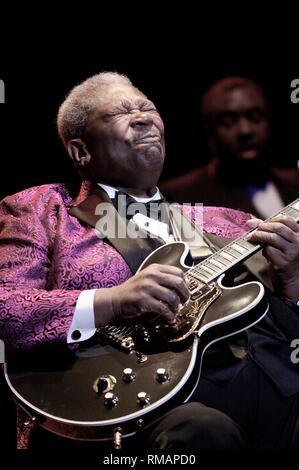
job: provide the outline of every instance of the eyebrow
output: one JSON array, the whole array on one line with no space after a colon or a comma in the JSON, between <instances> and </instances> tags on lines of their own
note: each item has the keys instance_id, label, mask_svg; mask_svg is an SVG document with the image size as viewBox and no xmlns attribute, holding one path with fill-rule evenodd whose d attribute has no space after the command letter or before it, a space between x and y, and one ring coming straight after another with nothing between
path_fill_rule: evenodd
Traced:
<instances>
[{"instance_id":1,"label":"eyebrow","mask_svg":"<svg viewBox=\"0 0 299 470\"><path fill-rule=\"evenodd\" d=\"M136 100L136 104L141 105L141 106L145 104L149 104L153 106L154 106L153 102L147 98L138 98L140 99Z\"/></svg>"},{"instance_id":2,"label":"eyebrow","mask_svg":"<svg viewBox=\"0 0 299 470\"><path fill-rule=\"evenodd\" d=\"M146 106L150 106L156 109L155 105L148 99L146 98L139 98L133 102L127 99L124 99L119 102L121 103L116 104L109 112L105 113L105 116L110 117L108 116L114 115L118 113L123 113L124 110L128 112L129 112L135 108L141 108L146 105Z\"/></svg>"},{"instance_id":3,"label":"eyebrow","mask_svg":"<svg viewBox=\"0 0 299 470\"><path fill-rule=\"evenodd\" d=\"M154 107L154 105L149 99L145 98L137 98L135 102L125 99L120 102L120 103L116 108L122 107L128 110L134 109L136 107L141 107L145 105L150 105Z\"/></svg>"},{"instance_id":4,"label":"eyebrow","mask_svg":"<svg viewBox=\"0 0 299 470\"><path fill-rule=\"evenodd\" d=\"M131 102L129 100L125 99L121 101L119 105L116 106L116 108L118 108L122 107L126 109L126 110L130 110L132 106Z\"/></svg>"},{"instance_id":5,"label":"eyebrow","mask_svg":"<svg viewBox=\"0 0 299 470\"><path fill-rule=\"evenodd\" d=\"M228 110L228 109L223 111L218 114L219 117L234 116L238 115L241 113L237 110ZM248 108L245 112L245 114L256 112L260 112L261 113L266 114L266 110L263 108L259 106L253 106Z\"/></svg>"}]
</instances>

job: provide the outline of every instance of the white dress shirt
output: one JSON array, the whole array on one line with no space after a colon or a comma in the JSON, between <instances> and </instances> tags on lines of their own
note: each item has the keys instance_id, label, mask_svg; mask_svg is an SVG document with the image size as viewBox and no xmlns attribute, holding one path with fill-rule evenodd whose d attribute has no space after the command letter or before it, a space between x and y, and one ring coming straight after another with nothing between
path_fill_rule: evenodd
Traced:
<instances>
[{"instance_id":1,"label":"white dress shirt","mask_svg":"<svg viewBox=\"0 0 299 470\"><path fill-rule=\"evenodd\" d=\"M261 215L265 219L270 217L274 214L279 212L285 206L278 191L276 187L273 182L268 182L264 189L258 189L253 196L251 201L253 205Z\"/></svg>"}]
</instances>

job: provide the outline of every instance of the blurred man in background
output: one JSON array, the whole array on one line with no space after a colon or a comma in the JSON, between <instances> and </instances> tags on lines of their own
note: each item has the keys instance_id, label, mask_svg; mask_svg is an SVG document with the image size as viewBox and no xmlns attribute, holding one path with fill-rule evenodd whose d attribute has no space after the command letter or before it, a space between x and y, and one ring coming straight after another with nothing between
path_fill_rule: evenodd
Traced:
<instances>
[{"instance_id":1,"label":"blurred man in background","mask_svg":"<svg viewBox=\"0 0 299 470\"><path fill-rule=\"evenodd\" d=\"M259 84L246 78L233 76L222 79L213 84L204 94L201 103L201 113L211 159L208 164L165 182L160 185L163 194L170 199L180 202L202 202L206 205L222 205L227 207L236 208L253 213L262 218L268 218L298 197L299 175L295 168L280 168L274 165L271 157L270 144L271 131L269 117L269 107L264 93Z\"/></svg>"}]
</instances>

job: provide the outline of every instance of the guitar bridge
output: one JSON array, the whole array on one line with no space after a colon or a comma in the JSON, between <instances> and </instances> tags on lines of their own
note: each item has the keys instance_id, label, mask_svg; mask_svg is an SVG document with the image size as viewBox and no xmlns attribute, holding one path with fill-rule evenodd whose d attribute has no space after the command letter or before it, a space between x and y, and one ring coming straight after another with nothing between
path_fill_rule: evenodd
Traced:
<instances>
[{"instance_id":1,"label":"guitar bridge","mask_svg":"<svg viewBox=\"0 0 299 470\"><path fill-rule=\"evenodd\" d=\"M104 336L108 339L114 343L121 349L128 353L135 349L135 343L131 335L132 335L134 331L134 327L132 325L128 326L120 325L121 326L115 325L108 325L110 324L104 326L97 329L97 332Z\"/></svg>"}]
</instances>

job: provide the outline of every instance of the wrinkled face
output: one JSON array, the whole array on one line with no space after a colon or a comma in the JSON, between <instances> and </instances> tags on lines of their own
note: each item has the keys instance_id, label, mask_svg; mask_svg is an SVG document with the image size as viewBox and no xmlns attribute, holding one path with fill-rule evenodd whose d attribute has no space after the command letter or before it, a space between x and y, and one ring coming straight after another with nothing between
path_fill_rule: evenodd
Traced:
<instances>
[{"instance_id":1,"label":"wrinkled face","mask_svg":"<svg viewBox=\"0 0 299 470\"><path fill-rule=\"evenodd\" d=\"M104 92L101 88L101 97L95 110L89 117L85 128L84 139L91 157L89 170L93 180L120 187L142 188L144 189L155 186L162 170L165 155L164 136L164 128L162 120L153 103L146 98L142 93L133 87L122 85L109 85Z\"/></svg>"},{"instance_id":2,"label":"wrinkled face","mask_svg":"<svg viewBox=\"0 0 299 470\"><path fill-rule=\"evenodd\" d=\"M216 152L221 159L237 159L250 160L260 157L265 151L268 145L270 132L269 126L267 105L265 99L259 89L254 87L244 87L235 89L222 94L217 97L217 102L215 106L215 110L212 139Z\"/></svg>"}]
</instances>

